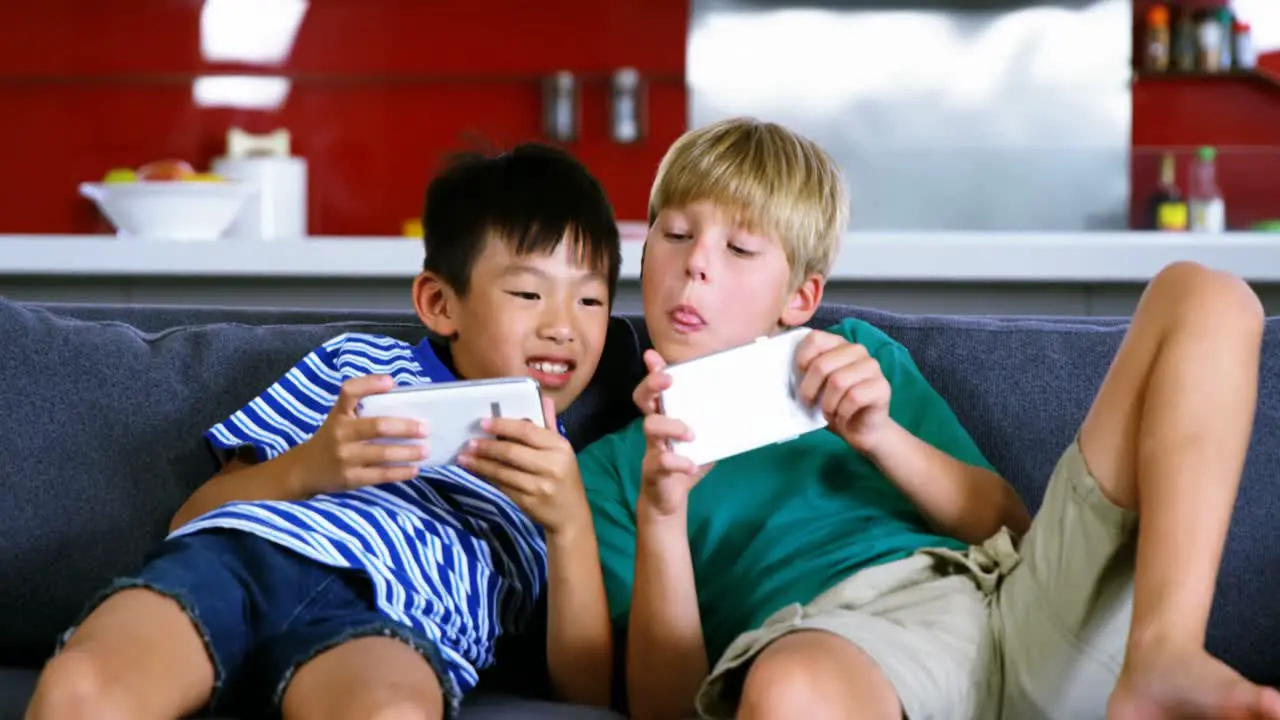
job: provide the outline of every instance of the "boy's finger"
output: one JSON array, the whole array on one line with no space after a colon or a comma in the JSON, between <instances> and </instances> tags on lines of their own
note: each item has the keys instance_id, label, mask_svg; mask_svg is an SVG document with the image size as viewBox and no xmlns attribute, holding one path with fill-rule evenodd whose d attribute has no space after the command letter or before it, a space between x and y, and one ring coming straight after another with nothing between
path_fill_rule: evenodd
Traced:
<instances>
[{"instance_id":1,"label":"boy's finger","mask_svg":"<svg viewBox=\"0 0 1280 720\"><path fill-rule=\"evenodd\" d=\"M382 438L393 439L409 439L426 438L430 432L426 422L412 419L389 417L357 418L343 424L345 430L338 433L342 440L364 441Z\"/></svg>"},{"instance_id":2,"label":"boy's finger","mask_svg":"<svg viewBox=\"0 0 1280 720\"><path fill-rule=\"evenodd\" d=\"M797 394L806 405L812 406L816 404L821 396L829 391L828 386L834 378L853 367L865 365L869 355L863 346L845 342L838 337L838 344L810 360L803 370L803 376L797 388Z\"/></svg>"},{"instance_id":3,"label":"boy's finger","mask_svg":"<svg viewBox=\"0 0 1280 720\"><path fill-rule=\"evenodd\" d=\"M417 476L419 468L415 465L397 465L393 466L375 466L360 468L351 472L350 477L352 484L359 487L379 485L396 482L402 482L410 480Z\"/></svg>"},{"instance_id":4,"label":"boy's finger","mask_svg":"<svg viewBox=\"0 0 1280 720\"><path fill-rule=\"evenodd\" d=\"M379 467L399 463L415 463L429 457L429 448L425 442L399 443L394 444L370 442L359 442L345 446L340 453L346 466L357 468Z\"/></svg>"},{"instance_id":5,"label":"boy's finger","mask_svg":"<svg viewBox=\"0 0 1280 720\"><path fill-rule=\"evenodd\" d=\"M648 349L643 354L643 360L646 367L650 373L655 373L665 368L667 363L655 349Z\"/></svg>"},{"instance_id":6,"label":"boy's finger","mask_svg":"<svg viewBox=\"0 0 1280 720\"><path fill-rule=\"evenodd\" d=\"M458 456L458 463L476 475L488 481L510 496L514 493L525 495L532 494L535 489L535 478L515 468L498 461L484 457L479 457L470 453L464 453Z\"/></svg>"},{"instance_id":7,"label":"boy's finger","mask_svg":"<svg viewBox=\"0 0 1280 720\"><path fill-rule=\"evenodd\" d=\"M824 331L815 330L804 337L796 348L795 364L803 371L807 371L812 361L832 348L847 342L844 338Z\"/></svg>"},{"instance_id":8,"label":"boy's finger","mask_svg":"<svg viewBox=\"0 0 1280 720\"><path fill-rule=\"evenodd\" d=\"M521 443L498 439L479 439L469 441L462 454L479 459L496 461L506 466L530 473L538 474L546 472L546 456L544 452Z\"/></svg>"},{"instance_id":9,"label":"boy's finger","mask_svg":"<svg viewBox=\"0 0 1280 720\"><path fill-rule=\"evenodd\" d=\"M803 370L803 374L796 388L796 394L798 398L805 406L810 407L814 406L823 389L826 379L825 373L811 363L807 369Z\"/></svg>"},{"instance_id":10,"label":"boy's finger","mask_svg":"<svg viewBox=\"0 0 1280 720\"><path fill-rule=\"evenodd\" d=\"M503 418L484 418L480 422L481 429L497 438L510 441L517 444L541 450L548 450L556 448L563 441L553 423L549 428L543 428L530 421L520 418Z\"/></svg>"},{"instance_id":11,"label":"boy's finger","mask_svg":"<svg viewBox=\"0 0 1280 720\"><path fill-rule=\"evenodd\" d=\"M863 391L859 389L872 380L876 367L875 363L859 361L842 366L827 376L820 401L823 411L829 415L836 415L837 408L846 397L860 397Z\"/></svg>"},{"instance_id":12,"label":"boy's finger","mask_svg":"<svg viewBox=\"0 0 1280 720\"><path fill-rule=\"evenodd\" d=\"M633 393L633 401L639 410L647 414L658 412L658 399L662 392L671 386L672 380L670 376L664 372L655 371L643 379Z\"/></svg>"},{"instance_id":13,"label":"boy's finger","mask_svg":"<svg viewBox=\"0 0 1280 720\"><path fill-rule=\"evenodd\" d=\"M674 473L691 474L695 472L696 468L693 462L685 457L669 451L663 453L659 458L658 464L660 469L668 473Z\"/></svg>"},{"instance_id":14,"label":"boy's finger","mask_svg":"<svg viewBox=\"0 0 1280 720\"><path fill-rule=\"evenodd\" d=\"M653 414L646 416L643 422L644 434L651 440L661 440L665 441L672 440L689 441L693 440L693 434L686 424L674 418L662 415Z\"/></svg>"},{"instance_id":15,"label":"boy's finger","mask_svg":"<svg viewBox=\"0 0 1280 720\"><path fill-rule=\"evenodd\" d=\"M554 429L558 428L554 400L548 396L541 396L545 427L549 429Z\"/></svg>"},{"instance_id":16,"label":"boy's finger","mask_svg":"<svg viewBox=\"0 0 1280 720\"><path fill-rule=\"evenodd\" d=\"M350 379L343 383L334 406L334 411L346 414L353 414L360 399L373 394L389 391L394 387L394 380L389 375L381 374L371 374Z\"/></svg>"}]
</instances>

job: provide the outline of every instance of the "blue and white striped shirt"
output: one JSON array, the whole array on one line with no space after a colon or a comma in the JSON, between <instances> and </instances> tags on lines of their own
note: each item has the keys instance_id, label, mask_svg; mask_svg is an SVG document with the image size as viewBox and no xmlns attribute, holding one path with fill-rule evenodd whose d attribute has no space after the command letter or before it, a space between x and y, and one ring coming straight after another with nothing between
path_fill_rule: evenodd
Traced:
<instances>
[{"instance_id":1,"label":"blue and white striped shirt","mask_svg":"<svg viewBox=\"0 0 1280 720\"><path fill-rule=\"evenodd\" d=\"M546 548L543 531L508 498L490 484L455 466L426 468L413 480L318 496L302 501L248 501L226 504L177 529L171 537L216 527L250 532L328 566L365 571L371 580L380 612L420 632L437 643L459 693L467 693L477 682L477 671L493 663L495 641L501 633L522 631L546 585ZM397 386L455 380L426 339L416 346L395 339L367 334L344 334L329 341L303 359L270 388L205 434L211 443L222 452L251 446L261 462L275 457L310 438L324 422L345 380L369 374L391 374Z\"/></svg>"}]
</instances>

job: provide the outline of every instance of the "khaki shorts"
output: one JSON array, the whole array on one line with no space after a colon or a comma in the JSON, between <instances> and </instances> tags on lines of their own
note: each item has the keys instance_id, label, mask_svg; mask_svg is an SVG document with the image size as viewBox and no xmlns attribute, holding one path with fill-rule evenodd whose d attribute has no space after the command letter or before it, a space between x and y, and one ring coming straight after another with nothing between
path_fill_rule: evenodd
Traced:
<instances>
[{"instance_id":1,"label":"khaki shorts","mask_svg":"<svg viewBox=\"0 0 1280 720\"><path fill-rule=\"evenodd\" d=\"M1123 658L1132 604L1134 515L1105 499L1085 464L1077 443L1072 443L1055 467L1042 506L1018 549L1006 530L963 553L944 549L924 550L910 558L860 571L807 604L781 608L760 627L738 637L727 649L698 693L697 706L702 717L733 717L737 703L736 691L750 662L777 638L798 631L825 631L847 638L875 661L896 689L909 720L1078 720L1102 717Z\"/></svg>"}]
</instances>

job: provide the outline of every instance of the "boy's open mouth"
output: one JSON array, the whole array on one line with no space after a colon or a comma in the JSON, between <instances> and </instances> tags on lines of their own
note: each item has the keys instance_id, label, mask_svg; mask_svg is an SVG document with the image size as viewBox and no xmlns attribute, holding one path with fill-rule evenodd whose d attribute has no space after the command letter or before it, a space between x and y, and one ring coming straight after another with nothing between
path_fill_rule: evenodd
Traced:
<instances>
[{"instance_id":1,"label":"boy's open mouth","mask_svg":"<svg viewBox=\"0 0 1280 720\"><path fill-rule=\"evenodd\" d=\"M570 359L553 357L540 356L527 359L527 366L531 377L544 387L555 389L565 386L569 381L576 366L575 362Z\"/></svg>"},{"instance_id":2,"label":"boy's open mouth","mask_svg":"<svg viewBox=\"0 0 1280 720\"><path fill-rule=\"evenodd\" d=\"M700 331L707 323L695 307L686 304L675 307L667 314L672 326L679 334L687 334Z\"/></svg>"}]
</instances>

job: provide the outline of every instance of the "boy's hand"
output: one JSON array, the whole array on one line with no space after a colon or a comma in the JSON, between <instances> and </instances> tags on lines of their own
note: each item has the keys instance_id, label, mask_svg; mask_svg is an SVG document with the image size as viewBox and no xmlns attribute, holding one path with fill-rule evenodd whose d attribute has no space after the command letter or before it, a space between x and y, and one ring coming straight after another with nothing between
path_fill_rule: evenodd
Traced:
<instances>
[{"instance_id":1,"label":"boy's hand","mask_svg":"<svg viewBox=\"0 0 1280 720\"><path fill-rule=\"evenodd\" d=\"M800 398L807 406L820 405L831 430L864 455L873 448L883 430L891 425L888 413L891 393L891 388L877 361L863 346L851 343L842 337L823 331L812 331L797 348L796 363L803 377L797 389Z\"/></svg>"},{"instance_id":2,"label":"boy's hand","mask_svg":"<svg viewBox=\"0 0 1280 720\"><path fill-rule=\"evenodd\" d=\"M297 448L305 454L306 471L303 477L307 494L339 492L360 487L410 480L418 474L417 462L427 457L427 427L417 420L386 417L360 418L354 414L358 403L363 397L391 390L394 386L394 380L388 375L368 375L344 381L334 406L323 424L312 437ZM386 443L375 440L395 440L412 442Z\"/></svg>"},{"instance_id":3,"label":"boy's hand","mask_svg":"<svg viewBox=\"0 0 1280 720\"><path fill-rule=\"evenodd\" d=\"M633 392L633 401L643 416L660 412L659 402L660 394L671 386L672 378L665 372L666 362L656 350L650 349L643 352L643 360L649 373L639 384Z\"/></svg>"},{"instance_id":4,"label":"boy's hand","mask_svg":"<svg viewBox=\"0 0 1280 720\"><path fill-rule=\"evenodd\" d=\"M660 517L665 518L678 515L685 509L689 493L715 463L698 467L690 460L671 451L671 441L691 441L693 436L686 423L655 412L644 417L643 426L646 442L646 449L642 462L641 501Z\"/></svg>"},{"instance_id":5,"label":"boy's hand","mask_svg":"<svg viewBox=\"0 0 1280 720\"><path fill-rule=\"evenodd\" d=\"M509 418L488 418L482 421L482 429L496 437L472 440L466 451L459 456L459 464L494 484L551 535L592 521L573 448L558 431L553 402L549 397L543 397L545 429L523 419Z\"/></svg>"}]
</instances>

